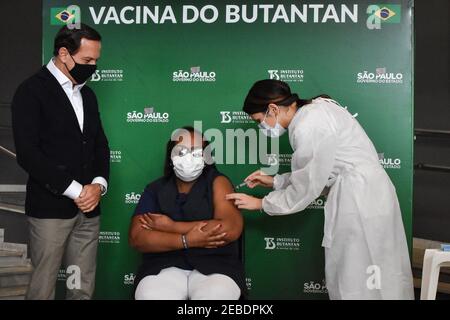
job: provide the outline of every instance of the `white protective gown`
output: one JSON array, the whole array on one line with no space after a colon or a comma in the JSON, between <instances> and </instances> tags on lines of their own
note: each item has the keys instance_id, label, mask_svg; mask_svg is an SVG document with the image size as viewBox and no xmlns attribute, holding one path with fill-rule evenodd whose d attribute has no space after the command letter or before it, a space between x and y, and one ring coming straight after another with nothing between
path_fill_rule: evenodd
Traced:
<instances>
[{"instance_id":1,"label":"white protective gown","mask_svg":"<svg viewBox=\"0 0 450 320\"><path fill-rule=\"evenodd\" d=\"M324 235L322 245L325 249L326 271L326 281L330 299L414 299L412 274L408 250L401 213L395 189L390 179L379 162L377 153L372 143L356 119L346 110L330 99L317 98L297 111L288 128L289 138L293 151L290 173L274 176L274 190L263 199L263 210L270 215L287 215L303 210L320 195L325 186L331 187L325 206L325 216Z\"/></svg>"}]
</instances>

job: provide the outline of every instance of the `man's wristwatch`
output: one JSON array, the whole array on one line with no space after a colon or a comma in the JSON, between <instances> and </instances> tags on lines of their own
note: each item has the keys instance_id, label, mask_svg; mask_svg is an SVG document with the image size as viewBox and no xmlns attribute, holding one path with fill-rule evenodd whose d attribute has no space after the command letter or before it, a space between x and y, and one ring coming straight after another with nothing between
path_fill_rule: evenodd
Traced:
<instances>
[{"instance_id":1,"label":"man's wristwatch","mask_svg":"<svg viewBox=\"0 0 450 320\"><path fill-rule=\"evenodd\" d=\"M101 185L103 184L97 183L100 187L101 192L101 196L102 196L106 193L106 189L105 186Z\"/></svg>"}]
</instances>

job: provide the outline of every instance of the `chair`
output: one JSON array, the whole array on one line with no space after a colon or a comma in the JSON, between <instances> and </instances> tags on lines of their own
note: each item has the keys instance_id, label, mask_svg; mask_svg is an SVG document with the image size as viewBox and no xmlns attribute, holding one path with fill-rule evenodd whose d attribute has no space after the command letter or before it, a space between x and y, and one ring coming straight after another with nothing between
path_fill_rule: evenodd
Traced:
<instances>
[{"instance_id":1,"label":"chair","mask_svg":"<svg viewBox=\"0 0 450 320\"><path fill-rule=\"evenodd\" d=\"M421 293L420 300L435 300L439 278L440 268L443 267L450 267L450 252L442 251L438 249L426 249L423 262L422 276Z\"/></svg>"}]
</instances>

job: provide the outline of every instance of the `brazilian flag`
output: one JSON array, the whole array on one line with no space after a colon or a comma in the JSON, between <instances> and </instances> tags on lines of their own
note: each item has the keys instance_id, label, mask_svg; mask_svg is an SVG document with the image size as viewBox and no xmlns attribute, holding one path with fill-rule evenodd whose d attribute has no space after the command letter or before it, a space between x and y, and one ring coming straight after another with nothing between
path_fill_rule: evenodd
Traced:
<instances>
[{"instance_id":1,"label":"brazilian flag","mask_svg":"<svg viewBox=\"0 0 450 320\"><path fill-rule=\"evenodd\" d=\"M50 15L50 24L53 25L65 25L75 20L75 12L70 12L67 8L61 7L63 8L51 8Z\"/></svg>"},{"instance_id":2,"label":"brazilian flag","mask_svg":"<svg viewBox=\"0 0 450 320\"><path fill-rule=\"evenodd\" d=\"M380 19L382 23L400 23L401 19L401 5L383 4L378 4L379 8L374 14Z\"/></svg>"}]
</instances>

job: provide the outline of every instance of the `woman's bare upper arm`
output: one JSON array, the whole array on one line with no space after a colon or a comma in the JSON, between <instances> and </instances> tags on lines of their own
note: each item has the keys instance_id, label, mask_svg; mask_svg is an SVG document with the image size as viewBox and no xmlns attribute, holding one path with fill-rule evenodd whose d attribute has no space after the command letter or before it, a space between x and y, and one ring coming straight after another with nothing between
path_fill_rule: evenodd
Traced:
<instances>
[{"instance_id":1,"label":"woman's bare upper arm","mask_svg":"<svg viewBox=\"0 0 450 320\"><path fill-rule=\"evenodd\" d=\"M233 186L227 178L223 176L218 176L213 183L213 191L214 213L214 219L231 219L236 221L242 223L242 216L240 210L236 208L233 202L225 199L226 194L233 193L234 191Z\"/></svg>"}]
</instances>

